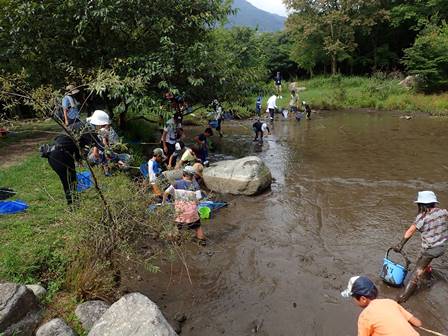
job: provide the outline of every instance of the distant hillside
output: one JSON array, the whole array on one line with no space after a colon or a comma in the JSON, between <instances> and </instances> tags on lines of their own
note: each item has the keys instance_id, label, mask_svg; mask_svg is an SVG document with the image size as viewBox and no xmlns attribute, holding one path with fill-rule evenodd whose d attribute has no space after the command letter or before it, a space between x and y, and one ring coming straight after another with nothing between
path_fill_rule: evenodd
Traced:
<instances>
[{"instance_id":1,"label":"distant hillside","mask_svg":"<svg viewBox=\"0 0 448 336\"><path fill-rule=\"evenodd\" d=\"M258 27L259 31L266 32L271 32L283 30L286 18L281 16L264 11L254 6L246 0L234 0L233 8L239 8L237 15L229 17L229 22L225 27L242 26L246 26L254 28Z\"/></svg>"}]
</instances>

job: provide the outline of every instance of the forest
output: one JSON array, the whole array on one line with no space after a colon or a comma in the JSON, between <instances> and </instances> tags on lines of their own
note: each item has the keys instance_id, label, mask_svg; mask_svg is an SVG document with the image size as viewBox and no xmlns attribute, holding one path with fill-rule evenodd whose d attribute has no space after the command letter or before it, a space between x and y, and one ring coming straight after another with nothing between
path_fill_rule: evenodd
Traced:
<instances>
[{"instance_id":1,"label":"forest","mask_svg":"<svg viewBox=\"0 0 448 336\"><path fill-rule=\"evenodd\" d=\"M264 33L245 27L224 28L228 16L234 12L230 1L214 0L188 1L184 0L56 1L1 0L0 23L0 97L2 114L7 117L26 117L38 115L42 112L35 100L61 97L63 89L69 82L83 88L84 97L89 97L88 103L105 108L114 114L114 118L123 122L132 116L161 114L162 92L170 91L183 96L193 104L208 104L216 98L232 106L251 107L254 97L261 91L266 92L275 73L279 70L286 80L301 80L320 75L369 76L381 74L383 78L402 78L407 75L416 75L417 81L415 90L424 93L438 93L448 89L448 27L445 21L448 14L448 3L443 0L317 0L284 0L290 11L284 32ZM9 94L13 92L36 98L23 101L18 106Z\"/></svg>"}]
</instances>

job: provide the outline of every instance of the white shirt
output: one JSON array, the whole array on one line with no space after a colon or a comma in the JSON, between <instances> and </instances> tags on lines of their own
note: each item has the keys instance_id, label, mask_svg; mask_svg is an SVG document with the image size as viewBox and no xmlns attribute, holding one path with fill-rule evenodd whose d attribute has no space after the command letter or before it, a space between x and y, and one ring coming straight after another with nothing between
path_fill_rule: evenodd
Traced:
<instances>
[{"instance_id":1,"label":"white shirt","mask_svg":"<svg viewBox=\"0 0 448 336\"><path fill-rule=\"evenodd\" d=\"M270 97L267 102L267 108L269 109L273 109L277 108L276 101L277 97L278 96L274 95Z\"/></svg>"}]
</instances>

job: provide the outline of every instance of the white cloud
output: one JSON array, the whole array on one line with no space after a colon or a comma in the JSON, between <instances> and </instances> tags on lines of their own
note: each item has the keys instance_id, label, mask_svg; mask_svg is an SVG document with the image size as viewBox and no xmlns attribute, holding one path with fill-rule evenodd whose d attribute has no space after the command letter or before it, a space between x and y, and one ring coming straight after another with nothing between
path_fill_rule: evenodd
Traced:
<instances>
[{"instance_id":1,"label":"white cloud","mask_svg":"<svg viewBox=\"0 0 448 336\"><path fill-rule=\"evenodd\" d=\"M283 3L282 0L246 0L255 6L266 11L284 16L287 16L287 13L286 8Z\"/></svg>"}]
</instances>

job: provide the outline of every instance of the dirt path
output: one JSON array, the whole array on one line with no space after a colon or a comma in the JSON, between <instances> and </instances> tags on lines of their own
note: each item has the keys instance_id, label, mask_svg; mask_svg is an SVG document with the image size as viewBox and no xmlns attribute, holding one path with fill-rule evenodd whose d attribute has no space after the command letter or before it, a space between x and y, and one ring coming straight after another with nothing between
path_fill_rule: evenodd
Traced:
<instances>
[{"instance_id":1,"label":"dirt path","mask_svg":"<svg viewBox=\"0 0 448 336\"><path fill-rule=\"evenodd\" d=\"M14 138L9 138L7 142L0 141L0 169L5 169L15 165L25 160L29 156L39 151L39 145L48 142L55 136L55 132L51 131L35 131L28 138L17 137L17 141L15 141Z\"/></svg>"}]
</instances>

